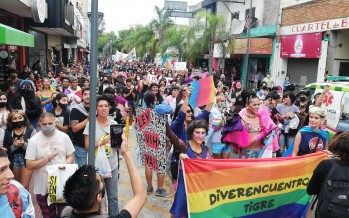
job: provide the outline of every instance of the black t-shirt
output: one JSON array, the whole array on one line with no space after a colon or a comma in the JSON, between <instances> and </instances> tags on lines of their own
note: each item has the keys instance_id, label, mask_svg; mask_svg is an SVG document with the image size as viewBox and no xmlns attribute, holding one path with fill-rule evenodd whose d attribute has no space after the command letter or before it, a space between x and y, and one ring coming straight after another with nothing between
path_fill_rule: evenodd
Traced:
<instances>
[{"instance_id":1,"label":"black t-shirt","mask_svg":"<svg viewBox=\"0 0 349 218\"><path fill-rule=\"evenodd\" d=\"M71 137L74 146L85 147L84 144L84 137L83 133L84 129L83 127L81 130L75 133L71 134L74 137ZM79 109L74 108L71 110L70 117L70 122L75 121L76 121L79 123L80 123L86 119L88 117L78 110ZM85 107L86 111L89 112L89 108L87 107Z\"/></svg>"},{"instance_id":2,"label":"black t-shirt","mask_svg":"<svg viewBox=\"0 0 349 218\"><path fill-rule=\"evenodd\" d=\"M130 89L126 87L125 86L122 90L122 94L129 94L131 91L131 87ZM134 101L135 98L131 95L133 94L131 94L125 98L127 101ZM133 93L137 94L136 93L136 90L134 89L133 88Z\"/></svg>"},{"instance_id":3,"label":"black t-shirt","mask_svg":"<svg viewBox=\"0 0 349 218\"><path fill-rule=\"evenodd\" d=\"M78 214L74 212L72 207L68 206L62 210L61 215L60 217L63 218L132 218L132 217L128 210L122 209L118 215L113 215L109 216L105 215L99 215L98 212L86 213L82 214Z\"/></svg>"},{"instance_id":4,"label":"black t-shirt","mask_svg":"<svg viewBox=\"0 0 349 218\"><path fill-rule=\"evenodd\" d=\"M67 110L67 108L60 113L61 114L56 114L55 112L55 108L54 108L49 112L53 113L56 118L63 117L63 126L69 126L70 112L68 108Z\"/></svg>"}]
</instances>

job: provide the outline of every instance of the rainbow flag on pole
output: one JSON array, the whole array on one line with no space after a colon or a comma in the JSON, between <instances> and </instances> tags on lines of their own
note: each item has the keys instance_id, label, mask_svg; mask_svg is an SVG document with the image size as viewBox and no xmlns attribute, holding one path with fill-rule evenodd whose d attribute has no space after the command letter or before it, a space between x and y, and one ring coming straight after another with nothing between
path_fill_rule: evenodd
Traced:
<instances>
[{"instance_id":1,"label":"rainbow flag on pole","mask_svg":"<svg viewBox=\"0 0 349 218\"><path fill-rule=\"evenodd\" d=\"M305 217L312 197L306 193L306 188L312 175L313 171L320 161L327 158L327 154L321 152L293 158L254 159L238 160L233 159L225 160L215 159L211 160L193 159L187 159L183 161L183 167L187 198L188 210L189 217L196 218L244 217L251 218Z\"/></svg>"}]
</instances>

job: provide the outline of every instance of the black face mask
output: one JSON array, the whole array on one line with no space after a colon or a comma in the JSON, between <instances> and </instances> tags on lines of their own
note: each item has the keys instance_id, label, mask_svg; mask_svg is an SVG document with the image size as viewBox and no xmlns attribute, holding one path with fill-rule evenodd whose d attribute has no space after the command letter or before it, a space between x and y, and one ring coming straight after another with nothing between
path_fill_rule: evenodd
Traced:
<instances>
[{"instance_id":1,"label":"black face mask","mask_svg":"<svg viewBox=\"0 0 349 218\"><path fill-rule=\"evenodd\" d=\"M304 102L305 100L306 102L306 97L300 97L300 101Z\"/></svg>"},{"instance_id":2,"label":"black face mask","mask_svg":"<svg viewBox=\"0 0 349 218\"><path fill-rule=\"evenodd\" d=\"M7 103L8 102L0 102L0 108L2 108L6 107Z\"/></svg>"},{"instance_id":3,"label":"black face mask","mask_svg":"<svg viewBox=\"0 0 349 218\"><path fill-rule=\"evenodd\" d=\"M23 97L30 97L32 95L33 91L28 89L21 89L21 91L20 92Z\"/></svg>"},{"instance_id":4,"label":"black face mask","mask_svg":"<svg viewBox=\"0 0 349 218\"><path fill-rule=\"evenodd\" d=\"M58 104L63 110L67 108L68 104L64 104L59 102Z\"/></svg>"},{"instance_id":5,"label":"black face mask","mask_svg":"<svg viewBox=\"0 0 349 218\"><path fill-rule=\"evenodd\" d=\"M25 125L25 121L17 121L19 122L15 122L11 123L13 124L13 128L19 128Z\"/></svg>"},{"instance_id":6,"label":"black face mask","mask_svg":"<svg viewBox=\"0 0 349 218\"><path fill-rule=\"evenodd\" d=\"M11 74L10 77L12 80L17 78L17 75L13 74Z\"/></svg>"}]
</instances>

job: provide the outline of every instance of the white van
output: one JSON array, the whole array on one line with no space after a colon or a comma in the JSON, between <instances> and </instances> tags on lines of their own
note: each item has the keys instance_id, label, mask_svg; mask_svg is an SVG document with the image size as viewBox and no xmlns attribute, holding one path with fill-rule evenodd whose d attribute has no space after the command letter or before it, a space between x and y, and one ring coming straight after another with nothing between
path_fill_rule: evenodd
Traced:
<instances>
[{"instance_id":1,"label":"white van","mask_svg":"<svg viewBox=\"0 0 349 218\"><path fill-rule=\"evenodd\" d=\"M337 76L327 76L328 82L320 83L314 83L310 84L305 87L310 91L312 99L315 94L323 92L326 86L329 86L329 92L323 96L323 102L322 106L326 111L327 126L326 127L330 134L331 135L339 131L349 131L349 77Z\"/></svg>"}]
</instances>

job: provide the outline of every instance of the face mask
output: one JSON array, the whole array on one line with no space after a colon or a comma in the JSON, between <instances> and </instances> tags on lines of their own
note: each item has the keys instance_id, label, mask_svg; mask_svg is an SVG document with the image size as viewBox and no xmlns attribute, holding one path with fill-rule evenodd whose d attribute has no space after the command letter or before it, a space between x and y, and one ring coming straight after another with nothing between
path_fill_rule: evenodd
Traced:
<instances>
[{"instance_id":1,"label":"face mask","mask_svg":"<svg viewBox=\"0 0 349 218\"><path fill-rule=\"evenodd\" d=\"M17 122L13 122L13 127L15 128L19 128L25 125L25 121L19 121Z\"/></svg>"},{"instance_id":2,"label":"face mask","mask_svg":"<svg viewBox=\"0 0 349 218\"><path fill-rule=\"evenodd\" d=\"M22 96L25 97L30 97L32 95L33 91L28 89L21 89L21 91L20 91Z\"/></svg>"},{"instance_id":3,"label":"face mask","mask_svg":"<svg viewBox=\"0 0 349 218\"><path fill-rule=\"evenodd\" d=\"M8 102L0 102L0 108L2 108L6 107L7 103Z\"/></svg>"},{"instance_id":4,"label":"face mask","mask_svg":"<svg viewBox=\"0 0 349 218\"><path fill-rule=\"evenodd\" d=\"M219 105L219 107L223 109L226 108L226 103L224 102L220 102Z\"/></svg>"},{"instance_id":5,"label":"face mask","mask_svg":"<svg viewBox=\"0 0 349 218\"><path fill-rule=\"evenodd\" d=\"M55 129L56 126L53 124L51 125L41 126L42 131L45 133L52 133Z\"/></svg>"},{"instance_id":6,"label":"face mask","mask_svg":"<svg viewBox=\"0 0 349 218\"><path fill-rule=\"evenodd\" d=\"M17 75L13 74L11 74L10 77L12 79L16 79L17 77Z\"/></svg>"},{"instance_id":7,"label":"face mask","mask_svg":"<svg viewBox=\"0 0 349 218\"><path fill-rule=\"evenodd\" d=\"M67 108L68 104L64 104L59 102L58 104L63 110Z\"/></svg>"},{"instance_id":8,"label":"face mask","mask_svg":"<svg viewBox=\"0 0 349 218\"><path fill-rule=\"evenodd\" d=\"M300 97L300 101L304 102L306 99L306 97Z\"/></svg>"}]
</instances>

